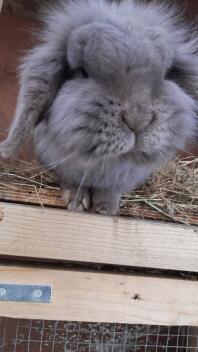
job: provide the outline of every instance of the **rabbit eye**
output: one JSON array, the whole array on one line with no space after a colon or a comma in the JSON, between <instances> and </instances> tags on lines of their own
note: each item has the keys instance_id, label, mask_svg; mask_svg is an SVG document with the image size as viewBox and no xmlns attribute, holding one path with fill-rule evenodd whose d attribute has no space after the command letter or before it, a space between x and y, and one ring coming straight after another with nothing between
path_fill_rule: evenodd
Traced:
<instances>
[{"instance_id":1,"label":"rabbit eye","mask_svg":"<svg viewBox=\"0 0 198 352\"><path fill-rule=\"evenodd\" d=\"M83 78L89 78L89 74L88 73L85 69L86 68L82 67L80 69L80 73Z\"/></svg>"}]
</instances>

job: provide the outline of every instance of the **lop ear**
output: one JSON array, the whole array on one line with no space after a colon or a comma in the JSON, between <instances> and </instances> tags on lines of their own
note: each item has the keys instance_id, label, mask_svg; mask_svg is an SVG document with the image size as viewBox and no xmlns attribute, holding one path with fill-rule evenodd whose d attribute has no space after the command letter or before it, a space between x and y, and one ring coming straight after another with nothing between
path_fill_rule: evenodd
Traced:
<instances>
[{"instance_id":1,"label":"lop ear","mask_svg":"<svg viewBox=\"0 0 198 352\"><path fill-rule=\"evenodd\" d=\"M106 74L110 74L114 71L122 68L122 67L127 61L128 55L129 39L125 32L113 25L105 23L94 23L85 25L73 31L68 39L67 52L67 60L71 67L74 68L85 65L87 69L92 71L92 74L96 75L98 70L100 71L100 75L106 76ZM125 49L123 52L123 46Z\"/></svg>"},{"instance_id":2,"label":"lop ear","mask_svg":"<svg viewBox=\"0 0 198 352\"><path fill-rule=\"evenodd\" d=\"M14 156L28 137L32 134L35 125L39 118L51 104L62 82L64 77L67 77L68 66L63 57L62 50L60 50L60 53L51 46L47 44L36 47L25 57L23 65L21 67L21 74L20 87L14 119L12 123L6 140L0 143L0 157L7 158Z\"/></svg>"},{"instance_id":3,"label":"lop ear","mask_svg":"<svg viewBox=\"0 0 198 352\"><path fill-rule=\"evenodd\" d=\"M175 82L178 86L179 86L189 95L194 99L196 106L197 119L196 120L195 142L198 143L198 57L197 53L188 54L187 52L177 52L174 58L172 66L168 71L166 77L168 79Z\"/></svg>"},{"instance_id":4,"label":"lop ear","mask_svg":"<svg viewBox=\"0 0 198 352\"><path fill-rule=\"evenodd\" d=\"M155 49L155 51L158 57L159 62L165 73L172 65L174 54L168 37L166 32L157 28L157 31L154 27L148 31L148 33L149 37Z\"/></svg>"},{"instance_id":5,"label":"lop ear","mask_svg":"<svg viewBox=\"0 0 198 352\"><path fill-rule=\"evenodd\" d=\"M98 59L98 51L102 51L102 46L105 46L105 39L108 40L107 38L102 38L102 33L108 33L110 26L102 24L87 24L73 31L68 39L67 52L67 59L71 67L74 68L85 65L85 60L88 66L90 62L93 64L93 58L96 66Z\"/></svg>"},{"instance_id":6,"label":"lop ear","mask_svg":"<svg viewBox=\"0 0 198 352\"><path fill-rule=\"evenodd\" d=\"M170 68L167 72L166 78L175 82L188 94L191 95L198 103L198 56L196 53L192 54L185 53L181 52L178 51L175 56L173 60L172 66Z\"/></svg>"},{"instance_id":7,"label":"lop ear","mask_svg":"<svg viewBox=\"0 0 198 352\"><path fill-rule=\"evenodd\" d=\"M86 25L73 31L70 36L68 40L67 49L67 58L68 62L72 68L74 68L79 67L83 65L84 51L84 49L86 45L90 40L90 33L92 33L92 25Z\"/></svg>"}]
</instances>

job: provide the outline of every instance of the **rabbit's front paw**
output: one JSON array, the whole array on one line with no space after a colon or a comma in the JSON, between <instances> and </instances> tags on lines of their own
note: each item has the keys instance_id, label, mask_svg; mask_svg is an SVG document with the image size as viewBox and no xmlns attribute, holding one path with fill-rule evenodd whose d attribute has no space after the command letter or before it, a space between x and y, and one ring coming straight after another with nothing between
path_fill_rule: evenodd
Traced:
<instances>
[{"instance_id":1,"label":"rabbit's front paw","mask_svg":"<svg viewBox=\"0 0 198 352\"><path fill-rule=\"evenodd\" d=\"M97 213L102 215L113 216L118 215L119 213L119 205L118 207L116 203L116 205L111 203L112 202L105 201L103 202L98 203L100 204L95 204L91 209L92 212Z\"/></svg>"},{"instance_id":2,"label":"rabbit's front paw","mask_svg":"<svg viewBox=\"0 0 198 352\"><path fill-rule=\"evenodd\" d=\"M13 156L14 156L15 152L15 146L12 142L6 141L4 141L0 143L0 157L4 158L5 159L9 158Z\"/></svg>"},{"instance_id":3,"label":"rabbit's front paw","mask_svg":"<svg viewBox=\"0 0 198 352\"><path fill-rule=\"evenodd\" d=\"M65 202L66 206L69 211L85 211L90 209L91 202L90 195L89 191L85 188L82 188L79 192L79 190L75 188L73 189L64 189L63 194L63 198Z\"/></svg>"},{"instance_id":4,"label":"rabbit's front paw","mask_svg":"<svg viewBox=\"0 0 198 352\"><path fill-rule=\"evenodd\" d=\"M97 192L93 195L92 202L93 203L92 206L91 211L97 213L104 215L112 216L119 215L119 203L121 196L122 195L115 193L101 192Z\"/></svg>"}]
</instances>

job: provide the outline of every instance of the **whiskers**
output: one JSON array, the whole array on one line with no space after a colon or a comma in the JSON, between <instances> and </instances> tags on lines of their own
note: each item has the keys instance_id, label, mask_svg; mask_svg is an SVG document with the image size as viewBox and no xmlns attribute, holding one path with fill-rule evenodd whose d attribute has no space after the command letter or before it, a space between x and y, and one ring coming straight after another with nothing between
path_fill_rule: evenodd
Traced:
<instances>
[{"instance_id":1,"label":"whiskers","mask_svg":"<svg viewBox=\"0 0 198 352\"><path fill-rule=\"evenodd\" d=\"M67 157L66 157L58 160L54 162L48 164L48 168L46 168L42 171L36 174L31 177L32 178L39 176L40 176L44 173L45 173L54 169L62 164L70 158L72 158L75 154L75 152L70 153Z\"/></svg>"},{"instance_id":2,"label":"whiskers","mask_svg":"<svg viewBox=\"0 0 198 352\"><path fill-rule=\"evenodd\" d=\"M94 165L94 163L95 159L93 155L91 155L86 164L84 172L80 183L75 195L75 197L72 203L73 203L71 209L72 210L74 211L76 209L81 196L81 192L84 186L84 184L90 172L92 167L94 167L98 168L98 165ZM95 169L95 179L92 185L93 189L92 190L94 193L94 184L101 184L101 177L105 182L106 172L107 172L106 167L108 160L107 158L102 158L100 168L97 173ZM102 184L101 187L102 189Z\"/></svg>"},{"instance_id":3,"label":"whiskers","mask_svg":"<svg viewBox=\"0 0 198 352\"><path fill-rule=\"evenodd\" d=\"M84 183L91 169L91 164L94 158L93 155L91 155L86 164L85 170L83 174L82 178L76 193L73 203L72 210L75 210L77 205L77 201L78 203L80 193L84 185Z\"/></svg>"}]
</instances>

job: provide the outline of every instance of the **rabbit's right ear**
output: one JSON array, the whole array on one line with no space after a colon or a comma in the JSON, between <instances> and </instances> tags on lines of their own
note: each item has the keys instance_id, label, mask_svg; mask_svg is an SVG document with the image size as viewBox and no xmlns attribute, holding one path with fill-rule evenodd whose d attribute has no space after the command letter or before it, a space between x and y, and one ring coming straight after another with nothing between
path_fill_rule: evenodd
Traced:
<instances>
[{"instance_id":1,"label":"rabbit's right ear","mask_svg":"<svg viewBox=\"0 0 198 352\"><path fill-rule=\"evenodd\" d=\"M87 41L89 41L90 31L90 25L86 25L78 29L77 29L73 31L68 39L67 50L67 59L69 63L69 64L72 68L76 68L82 66L83 64L84 48L86 45Z\"/></svg>"},{"instance_id":2,"label":"rabbit's right ear","mask_svg":"<svg viewBox=\"0 0 198 352\"><path fill-rule=\"evenodd\" d=\"M116 71L122 69L123 65L127 62L128 56L129 39L125 32L111 24L100 22L102 23L93 23L84 25L74 30L70 35L68 39L67 50L67 59L69 64L72 68L85 67L92 72L92 74L96 76L98 71L101 78L102 77L106 77L106 75Z\"/></svg>"},{"instance_id":3,"label":"rabbit's right ear","mask_svg":"<svg viewBox=\"0 0 198 352\"><path fill-rule=\"evenodd\" d=\"M65 66L64 59L59 52L49 45L41 45L32 50L25 58L22 66L21 67L21 76L20 89L17 101L17 105L13 122L9 131L7 139L0 144L0 155L4 158L8 158L14 156L26 139L33 131L34 126L38 118L52 102L59 86L61 84L64 73Z\"/></svg>"},{"instance_id":4,"label":"rabbit's right ear","mask_svg":"<svg viewBox=\"0 0 198 352\"><path fill-rule=\"evenodd\" d=\"M102 32L108 32L109 26L106 24L87 24L83 26L74 30L68 39L67 52L67 59L69 64L72 68L76 68L84 65L86 63L89 67L89 63L93 63L93 58L97 67L98 54L101 54L102 48L106 41L102 37ZM91 58L90 56L91 53Z\"/></svg>"}]
</instances>

